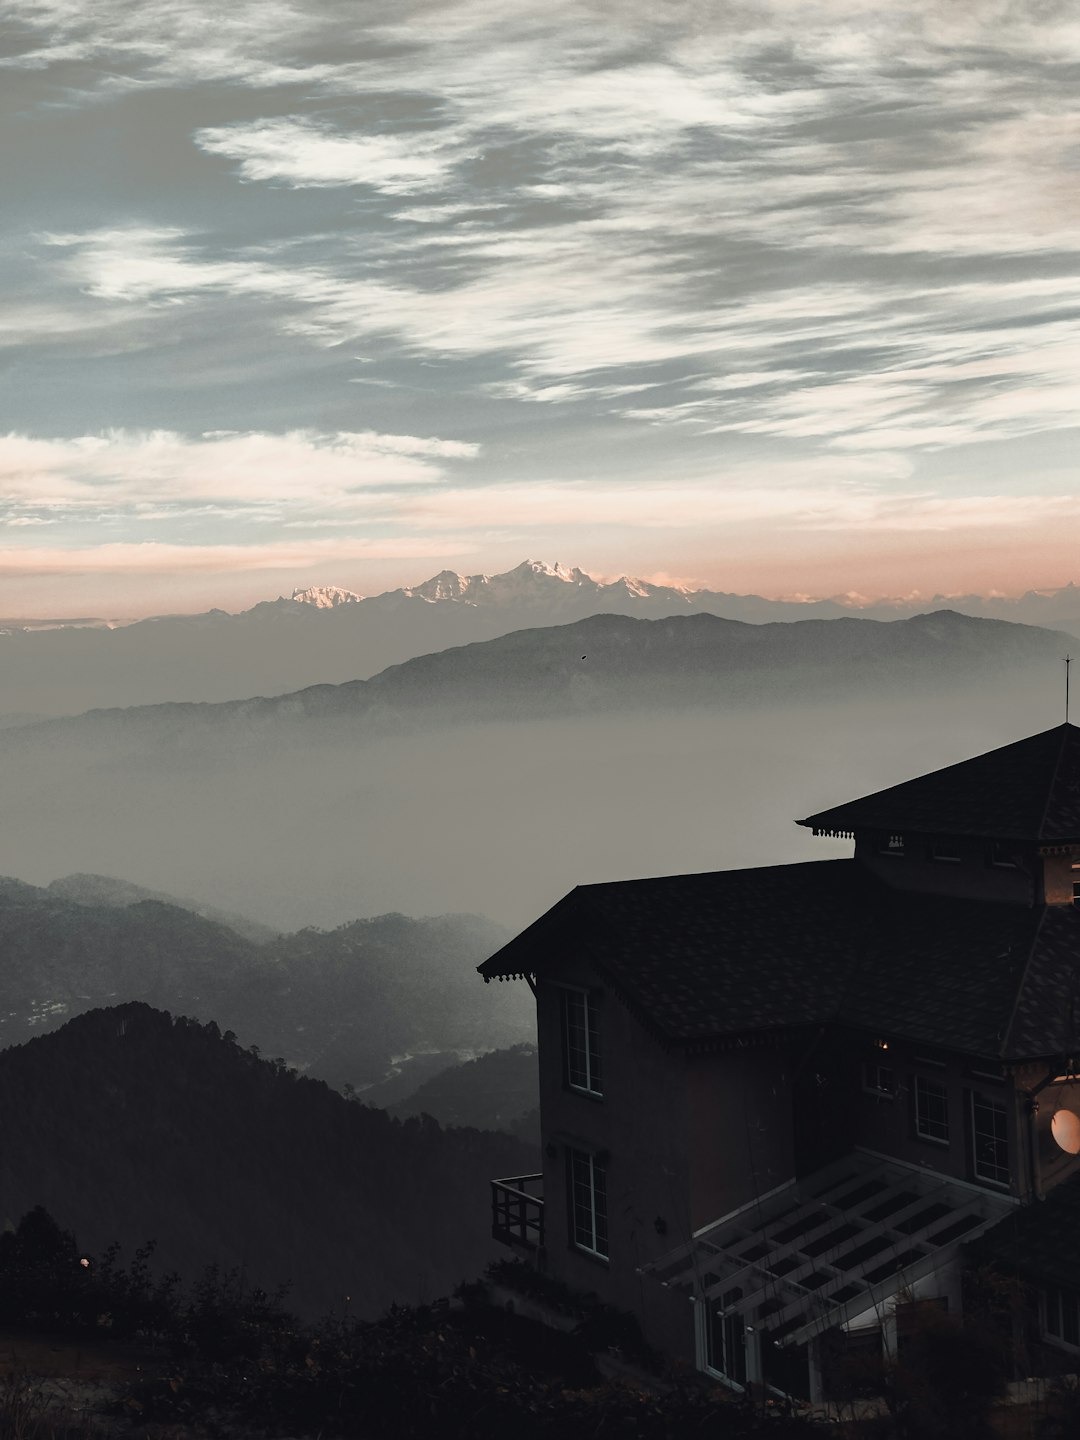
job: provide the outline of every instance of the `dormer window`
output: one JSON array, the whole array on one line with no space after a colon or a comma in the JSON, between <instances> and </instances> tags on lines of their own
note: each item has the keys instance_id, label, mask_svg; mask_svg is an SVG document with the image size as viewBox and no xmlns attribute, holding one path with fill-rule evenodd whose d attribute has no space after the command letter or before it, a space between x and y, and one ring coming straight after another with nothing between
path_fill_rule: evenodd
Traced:
<instances>
[{"instance_id":1,"label":"dormer window","mask_svg":"<svg viewBox=\"0 0 1080 1440\"><path fill-rule=\"evenodd\" d=\"M935 862L953 864L960 863L961 857L958 845L953 841L943 839L932 842L929 848L930 859Z\"/></svg>"},{"instance_id":2,"label":"dormer window","mask_svg":"<svg viewBox=\"0 0 1080 1440\"><path fill-rule=\"evenodd\" d=\"M990 845L989 860L992 866L1002 868L1016 868L1016 859L1013 852L1014 848L1010 843L995 841Z\"/></svg>"},{"instance_id":3,"label":"dormer window","mask_svg":"<svg viewBox=\"0 0 1080 1440\"><path fill-rule=\"evenodd\" d=\"M903 834L889 834L882 837L879 849L882 854L904 855L905 851L905 842Z\"/></svg>"}]
</instances>

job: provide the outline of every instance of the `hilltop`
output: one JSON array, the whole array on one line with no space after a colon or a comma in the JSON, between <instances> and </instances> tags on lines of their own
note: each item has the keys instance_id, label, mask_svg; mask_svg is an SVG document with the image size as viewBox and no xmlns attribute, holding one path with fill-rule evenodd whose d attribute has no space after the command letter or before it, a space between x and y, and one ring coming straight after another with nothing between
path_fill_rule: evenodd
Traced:
<instances>
[{"instance_id":1,"label":"hilltop","mask_svg":"<svg viewBox=\"0 0 1080 1440\"><path fill-rule=\"evenodd\" d=\"M528 1172L536 1167L536 1151L509 1136L472 1130L444 1130L431 1120L401 1122L336 1094L323 1083L297 1077L222 1037L217 1027L176 1019L141 1003L87 1012L55 1032L0 1053L0 1191L7 1220L41 1204L95 1254L117 1239L128 1254L149 1238L157 1242L154 1263L191 1281L207 1263L242 1267L248 1284L291 1284L290 1306L311 1317L345 1306L356 1316L375 1316L392 1303L430 1300L480 1271L497 1251L489 1235L488 1179Z\"/></svg>"}]
</instances>

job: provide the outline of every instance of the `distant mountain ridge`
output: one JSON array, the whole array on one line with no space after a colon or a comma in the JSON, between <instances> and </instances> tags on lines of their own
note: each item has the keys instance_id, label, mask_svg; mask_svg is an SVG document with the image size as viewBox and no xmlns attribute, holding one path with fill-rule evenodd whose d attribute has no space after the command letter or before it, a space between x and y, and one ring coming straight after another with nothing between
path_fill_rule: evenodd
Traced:
<instances>
[{"instance_id":1,"label":"distant mountain ridge","mask_svg":"<svg viewBox=\"0 0 1080 1440\"><path fill-rule=\"evenodd\" d=\"M1043 590L1031 589L1017 596L968 594L868 599L853 593L820 597L770 598L754 593L712 590L707 586L655 582L624 574L611 581L600 580L579 567L526 559L508 572L464 574L447 569L421 583L367 596L335 586L315 586L260 605L283 606L295 601L322 608L359 603L388 608L409 600L482 608L497 607L597 604L587 613L624 613L618 606L629 602L632 608L626 612L653 619L663 614L703 610L716 616L755 622L849 617L888 620L908 618L931 611L950 610L970 616L1041 625L1080 624L1080 586L1073 582Z\"/></svg>"},{"instance_id":2,"label":"distant mountain ridge","mask_svg":"<svg viewBox=\"0 0 1080 1440\"><path fill-rule=\"evenodd\" d=\"M65 715L96 708L189 701L209 704L253 695L280 696L314 685L364 679L418 656L511 633L608 614L654 619L702 613L753 624L851 617L884 620L910 619L916 613L949 609L988 618L1080 629L1080 590L1071 584L1056 591L1030 592L1016 599L971 596L865 605L856 596L817 600L776 600L626 577L602 582L578 567L529 560L502 574L462 575L447 569L421 583L367 596L334 585L313 585L232 615L220 608L196 615L166 615L123 625L83 622L41 628L44 622L0 622L0 715Z\"/></svg>"},{"instance_id":3,"label":"distant mountain ridge","mask_svg":"<svg viewBox=\"0 0 1080 1440\"><path fill-rule=\"evenodd\" d=\"M202 918L229 929L259 945L277 937L278 932L245 916L185 898L171 895L111 877L85 873L76 873L51 881L45 889L51 895L83 905L126 907L146 901L152 901L190 911Z\"/></svg>"},{"instance_id":4,"label":"distant mountain ridge","mask_svg":"<svg viewBox=\"0 0 1080 1440\"><path fill-rule=\"evenodd\" d=\"M507 986L485 991L474 968L508 938L506 930L480 917L464 915L414 919L391 913L325 931L308 929L256 943L217 921L156 898L118 904L124 881L95 887L114 898L95 902L88 886L69 883L102 877L70 877L54 889L0 877L0 1048L47 1031L98 1005L137 1001L211 1022L335 1085L378 1083L395 1057L422 1048L474 1052L528 1039L533 1032L532 1000ZM153 894L131 885L130 893Z\"/></svg>"},{"instance_id":5,"label":"distant mountain ridge","mask_svg":"<svg viewBox=\"0 0 1080 1440\"><path fill-rule=\"evenodd\" d=\"M216 704L176 704L101 711L4 732L0 747L91 745L137 751L147 746L195 746L204 741L300 736L315 722L359 737L460 724L643 710L896 694L912 695L961 684L996 684L1003 673L1015 684L1033 668L1048 673L1075 639L1061 632L941 611L890 623L855 618L752 625L700 613L652 621L605 614L560 626L524 629L495 639L436 652L387 669L370 679L316 686L292 694Z\"/></svg>"}]
</instances>

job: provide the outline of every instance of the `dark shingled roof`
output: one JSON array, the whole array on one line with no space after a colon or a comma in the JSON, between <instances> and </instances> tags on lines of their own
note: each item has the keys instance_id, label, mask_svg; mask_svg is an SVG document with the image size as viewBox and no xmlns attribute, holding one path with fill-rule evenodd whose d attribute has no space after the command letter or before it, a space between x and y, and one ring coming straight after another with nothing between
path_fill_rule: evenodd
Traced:
<instances>
[{"instance_id":1,"label":"dark shingled roof","mask_svg":"<svg viewBox=\"0 0 1080 1440\"><path fill-rule=\"evenodd\" d=\"M1080 841L1080 727L1066 724L895 786L823 811L799 822L817 832L848 834L858 829L974 836L1051 844Z\"/></svg>"},{"instance_id":2,"label":"dark shingled roof","mask_svg":"<svg viewBox=\"0 0 1080 1440\"><path fill-rule=\"evenodd\" d=\"M1043 1202L1015 1207L1015 1211L974 1242L967 1253L975 1261L996 1263L1043 1284L1080 1288L1080 1249L1075 1241L1080 1229L1080 1175L1073 1175L1053 1188Z\"/></svg>"},{"instance_id":3,"label":"dark shingled roof","mask_svg":"<svg viewBox=\"0 0 1080 1440\"><path fill-rule=\"evenodd\" d=\"M593 964L638 1015L666 1040L692 1045L792 1027L835 1022L983 1057L1032 1058L1077 1048L1069 1017L1080 1008L1080 910L1069 907L1025 907L894 890L852 859L580 886L479 968L485 979L543 973L549 957L571 955Z\"/></svg>"}]
</instances>

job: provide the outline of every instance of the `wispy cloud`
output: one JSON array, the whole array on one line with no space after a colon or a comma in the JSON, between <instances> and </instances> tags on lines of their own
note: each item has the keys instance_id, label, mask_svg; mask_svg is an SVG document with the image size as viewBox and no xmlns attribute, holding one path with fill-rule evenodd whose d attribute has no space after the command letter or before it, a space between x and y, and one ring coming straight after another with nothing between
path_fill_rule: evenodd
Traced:
<instances>
[{"instance_id":1,"label":"wispy cloud","mask_svg":"<svg viewBox=\"0 0 1080 1440\"><path fill-rule=\"evenodd\" d=\"M282 181L296 187L368 186L389 194L405 194L433 189L447 178L460 154L438 135L414 131L399 135L344 134L312 121L294 118L264 120L255 124L207 128L197 131L193 137L200 150L235 161L241 178L251 181Z\"/></svg>"},{"instance_id":2,"label":"wispy cloud","mask_svg":"<svg viewBox=\"0 0 1080 1440\"><path fill-rule=\"evenodd\" d=\"M573 503L584 524L678 526L693 502L706 523L866 531L1020 526L1024 515L1072 516L1068 501L1040 484L1038 459L1012 480L1006 446L1046 444L1076 426L1080 405L1080 191L1075 183L1080 127L1074 95L1080 24L1069 0L975 0L958 8L921 0L886 13L870 0L768 0L752 7L625 3L615 24L606 3L510 0L408 0L400 7L240 0L223 12L204 1L11 0L23 40L2 63L21 86L42 75L41 106L109 113L111 126L145 124L170 163L141 187L118 173L98 212L48 199L35 235L7 253L29 298L0 305L0 345L54 355L130 358L123 376L150 417L183 381L166 436L124 423L97 448L83 440L11 440L0 455L9 493L69 499L274 502L290 527L348 526L354 514L443 530L484 524L526 528ZM228 351L238 436L203 435L228 411L200 374L206 357ZM732 478L748 448L768 475L798 456L804 478L754 495ZM639 442L657 468L652 490L619 483L611 447ZM381 429L462 436L457 449L395 448ZM532 489L520 480L555 441L566 470ZM272 350L279 368L273 403L243 374ZM858 494L840 467L851 459L869 466ZM128 396L119 381L105 397L102 424ZM355 341L372 361L358 377ZM886 476L880 456L906 460Z\"/></svg>"},{"instance_id":3,"label":"wispy cloud","mask_svg":"<svg viewBox=\"0 0 1080 1440\"><path fill-rule=\"evenodd\" d=\"M447 556L447 544L408 539L376 540L349 538L338 541L281 542L245 545L179 545L157 542L114 542L93 546L62 548L0 548L0 575L7 577L102 575L137 575L165 577L196 573L232 573L250 571L292 571L328 563L383 559L405 560Z\"/></svg>"},{"instance_id":4,"label":"wispy cloud","mask_svg":"<svg viewBox=\"0 0 1080 1440\"><path fill-rule=\"evenodd\" d=\"M190 438L171 432L112 432L57 441L13 434L0 438L0 498L37 505L76 502L93 507L144 502L214 500L257 502L280 501L331 505L405 485L430 484L441 479L443 462L474 457L477 446L437 439L365 432L323 435L305 431L280 434L225 432Z\"/></svg>"}]
</instances>

